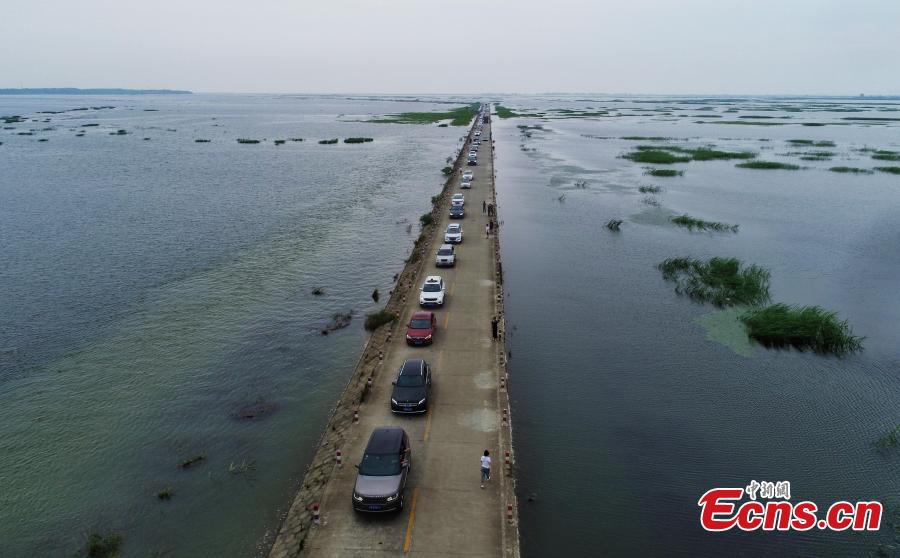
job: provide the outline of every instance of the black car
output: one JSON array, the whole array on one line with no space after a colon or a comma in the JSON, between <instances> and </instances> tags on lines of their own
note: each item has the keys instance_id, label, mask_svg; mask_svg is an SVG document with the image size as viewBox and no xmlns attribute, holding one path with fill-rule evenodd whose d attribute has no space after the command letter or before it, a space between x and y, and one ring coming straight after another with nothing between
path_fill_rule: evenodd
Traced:
<instances>
[{"instance_id":1,"label":"black car","mask_svg":"<svg viewBox=\"0 0 900 558\"><path fill-rule=\"evenodd\" d=\"M397 378L393 383L394 387L391 396L391 411L395 413L423 413L427 411L429 394L431 385L431 378L430 367L423 359L407 359L400 368Z\"/></svg>"},{"instance_id":2,"label":"black car","mask_svg":"<svg viewBox=\"0 0 900 558\"><path fill-rule=\"evenodd\" d=\"M408 436L402 428L394 427L381 427L374 430L370 437L361 462L357 466L358 472L352 495L353 509L360 512L385 512L403 509L403 494L411 462L411 449Z\"/></svg>"},{"instance_id":3,"label":"black car","mask_svg":"<svg viewBox=\"0 0 900 558\"><path fill-rule=\"evenodd\" d=\"M475 159L468 159L468 163L466 163L470 166L476 166L477 164L477 160Z\"/></svg>"},{"instance_id":4,"label":"black car","mask_svg":"<svg viewBox=\"0 0 900 558\"><path fill-rule=\"evenodd\" d=\"M454 219L459 219L463 218L465 214L463 206L452 206L449 211L449 218Z\"/></svg>"}]
</instances>

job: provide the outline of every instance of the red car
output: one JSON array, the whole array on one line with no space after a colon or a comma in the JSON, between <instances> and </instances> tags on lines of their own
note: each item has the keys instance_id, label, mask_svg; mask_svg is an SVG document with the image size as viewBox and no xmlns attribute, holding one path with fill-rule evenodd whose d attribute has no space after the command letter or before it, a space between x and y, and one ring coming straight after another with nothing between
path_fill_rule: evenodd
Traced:
<instances>
[{"instance_id":1,"label":"red car","mask_svg":"<svg viewBox=\"0 0 900 558\"><path fill-rule=\"evenodd\" d=\"M424 311L414 312L411 317L406 334L406 340L408 345L430 345L433 340L433 336L436 325L436 319L433 312Z\"/></svg>"}]
</instances>

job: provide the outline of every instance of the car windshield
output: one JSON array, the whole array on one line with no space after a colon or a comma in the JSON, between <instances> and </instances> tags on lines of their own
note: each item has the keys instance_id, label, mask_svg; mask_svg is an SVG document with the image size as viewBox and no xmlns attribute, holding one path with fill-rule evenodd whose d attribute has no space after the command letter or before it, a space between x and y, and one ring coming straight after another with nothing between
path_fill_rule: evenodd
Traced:
<instances>
[{"instance_id":1,"label":"car windshield","mask_svg":"<svg viewBox=\"0 0 900 558\"><path fill-rule=\"evenodd\" d=\"M397 475L401 473L399 454L377 454L365 453L359 467L359 474L367 476L390 476Z\"/></svg>"},{"instance_id":2,"label":"car windshield","mask_svg":"<svg viewBox=\"0 0 900 558\"><path fill-rule=\"evenodd\" d=\"M461 210L463 210L461 206L453 206L450 211L452 212L456 212L458 213L463 211Z\"/></svg>"},{"instance_id":3,"label":"car windshield","mask_svg":"<svg viewBox=\"0 0 900 558\"><path fill-rule=\"evenodd\" d=\"M439 255L443 256L452 255L453 251L452 249L439 249L437 253Z\"/></svg>"},{"instance_id":4,"label":"car windshield","mask_svg":"<svg viewBox=\"0 0 900 558\"><path fill-rule=\"evenodd\" d=\"M412 375L400 375L397 380L396 384L400 387L420 387L424 384L424 380L422 375L418 374Z\"/></svg>"},{"instance_id":5,"label":"car windshield","mask_svg":"<svg viewBox=\"0 0 900 558\"><path fill-rule=\"evenodd\" d=\"M448 227L447 232L452 234L454 233L458 233L459 231L459 227Z\"/></svg>"},{"instance_id":6,"label":"car windshield","mask_svg":"<svg viewBox=\"0 0 900 558\"><path fill-rule=\"evenodd\" d=\"M436 283L428 283L423 286L423 292L438 292L442 289L440 289L440 284Z\"/></svg>"},{"instance_id":7,"label":"car windshield","mask_svg":"<svg viewBox=\"0 0 900 558\"><path fill-rule=\"evenodd\" d=\"M410 328L415 329L427 329L431 327L431 321L428 319L413 319L410 323Z\"/></svg>"}]
</instances>

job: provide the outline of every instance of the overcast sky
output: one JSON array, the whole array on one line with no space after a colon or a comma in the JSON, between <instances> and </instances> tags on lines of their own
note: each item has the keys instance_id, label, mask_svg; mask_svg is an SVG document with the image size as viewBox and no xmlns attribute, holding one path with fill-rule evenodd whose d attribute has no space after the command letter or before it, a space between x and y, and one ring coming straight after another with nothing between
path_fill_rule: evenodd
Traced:
<instances>
[{"instance_id":1,"label":"overcast sky","mask_svg":"<svg viewBox=\"0 0 900 558\"><path fill-rule=\"evenodd\" d=\"M198 91L392 93L547 92L815 94L900 94L900 0L167 0L0 0L0 87L92 87L175 88Z\"/></svg>"}]
</instances>

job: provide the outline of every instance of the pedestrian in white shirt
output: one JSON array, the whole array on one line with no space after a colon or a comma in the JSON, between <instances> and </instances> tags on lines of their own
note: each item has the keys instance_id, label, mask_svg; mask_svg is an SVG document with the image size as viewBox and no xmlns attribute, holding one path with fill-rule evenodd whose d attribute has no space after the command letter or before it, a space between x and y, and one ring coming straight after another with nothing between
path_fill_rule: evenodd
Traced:
<instances>
[{"instance_id":1,"label":"pedestrian in white shirt","mask_svg":"<svg viewBox=\"0 0 900 558\"><path fill-rule=\"evenodd\" d=\"M484 482L490 480L491 459L487 448L481 458L481 488L484 489Z\"/></svg>"}]
</instances>

